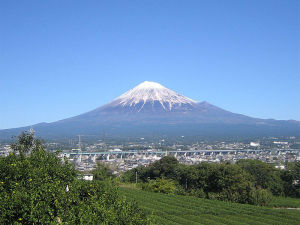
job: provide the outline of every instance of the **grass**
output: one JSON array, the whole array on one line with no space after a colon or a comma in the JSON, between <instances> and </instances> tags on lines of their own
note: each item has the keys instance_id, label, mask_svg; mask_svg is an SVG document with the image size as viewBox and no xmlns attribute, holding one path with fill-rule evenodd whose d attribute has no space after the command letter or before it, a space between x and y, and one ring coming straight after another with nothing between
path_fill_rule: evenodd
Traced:
<instances>
[{"instance_id":1,"label":"grass","mask_svg":"<svg viewBox=\"0 0 300 225\"><path fill-rule=\"evenodd\" d=\"M281 197L274 197L274 198L270 204L269 205L269 206L279 208L281 207L286 208L299 208L300 210L300 199L298 198ZM300 225L300 222L299 223Z\"/></svg>"},{"instance_id":2,"label":"grass","mask_svg":"<svg viewBox=\"0 0 300 225\"><path fill-rule=\"evenodd\" d=\"M128 187L120 187L120 193L125 196L129 200L135 200L139 205L142 208L149 214L155 225L164 224L162 225L175 224L189 225L196 224L234 224L238 225L249 224L263 224L261 225L270 224L295 224L300 225L300 211L284 209L275 209L268 207L263 207L250 205L203 199L189 196L171 195L148 192ZM276 198L273 204L283 205L283 202L287 203L287 199ZM299 202L294 203L298 204Z\"/></svg>"}]
</instances>

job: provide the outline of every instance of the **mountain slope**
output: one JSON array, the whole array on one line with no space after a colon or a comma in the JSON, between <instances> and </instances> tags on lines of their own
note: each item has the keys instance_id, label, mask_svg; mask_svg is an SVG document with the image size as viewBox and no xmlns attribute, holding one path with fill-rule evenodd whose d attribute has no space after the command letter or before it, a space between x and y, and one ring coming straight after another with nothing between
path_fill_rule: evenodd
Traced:
<instances>
[{"instance_id":1,"label":"mountain slope","mask_svg":"<svg viewBox=\"0 0 300 225\"><path fill-rule=\"evenodd\" d=\"M243 115L230 112L213 105L207 102L198 102L173 91L157 83L146 81L123 94L111 102L92 111L70 118L51 123L46 123L38 124L33 126L37 133L43 137L58 136L70 136L78 134L101 134L104 130L112 136L121 136L152 135L153 132L170 135L184 135L233 136L244 135L248 136L271 135L275 136L288 135L298 135L300 132L300 123L296 121L287 121L267 120L254 118ZM12 135L16 135L26 128L10 129L0 131L0 138L7 138Z\"/></svg>"}]
</instances>

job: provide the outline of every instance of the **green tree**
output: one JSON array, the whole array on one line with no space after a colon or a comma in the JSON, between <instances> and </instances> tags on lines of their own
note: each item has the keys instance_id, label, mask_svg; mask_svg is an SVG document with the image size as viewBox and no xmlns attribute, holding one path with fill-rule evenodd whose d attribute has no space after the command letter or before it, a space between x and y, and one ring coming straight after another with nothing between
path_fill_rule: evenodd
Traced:
<instances>
[{"instance_id":1,"label":"green tree","mask_svg":"<svg viewBox=\"0 0 300 225\"><path fill-rule=\"evenodd\" d=\"M110 178L114 178L116 176L112 173L114 172L108 167L110 166L101 163L97 163L97 168L92 171L93 177L96 180L105 180Z\"/></svg>"},{"instance_id":2,"label":"green tree","mask_svg":"<svg viewBox=\"0 0 300 225\"><path fill-rule=\"evenodd\" d=\"M251 203L250 197L251 187L251 182L250 175L244 171L239 167L235 165L227 164L211 164L205 163L195 167L199 170L198 183L198 188L202 188L206 194L208 198L215 198L221 200L243 203Z\"/></svg>"},{"instance_id":3,"label":"green tree","mask_svg":"<svg viewBox=\"0 0 300 225\"><path fill-rule=\"evenodd\" d=\"M161 178L165 178L169 179L178 180L179 176L180 176L179 169L179 164L178 160L174 157L170 156L166 156L161 159L153 163L149 168L149 174L150 179Z\"/></svg>"},{"instance_id":4,"label":"green tree","mask_svg":"<svg viewBox=\"0 0 300 225\"><path fill-rule=\"evenodd\" d=\"M44 148L42 140L37 138L35 139L33 134L29 134L26 132L22 132L20 136L17 137L18 141L17 142L12 144L11 147L14 151L15 152L21 155L23 155L29 153L33 151L37 151Z\"/></svg>"},{"instance_id":5,"label":"green tree","mask_svg":"<svg viewBox=\"0 0 300 225\"><path fill-rule=\"evenodd\" d=\"M142 189L148 191L162 193L169 194L173 194L176 192L177 188L175 182L172 180L157 178L159 179L153 180L151 180L147 183L143 183L141 186Z\"/></svg>"},{"instance_id":6,"label":"green tree","mask_svg":"<svg viewBox=\"0 0 300 225\"><path fill-rule=\"evenodd\" d=\"M282 181L283 179L284 192L286 196L295 197L300 197L300 162L290 162L292 163L288 163L286 167L286 170L283 171L281 175Z\"/></svg>"},{"instance_id":7,"label":"green tree","mask_svg":"<svg viewBox=\"0 0 300 225\"><path fill-rule=\"evenodd\" d=\"M128 182L135 182L136 180L136 174L138 177L138 182L148 182L149 179L165 178L168 179L179 180L180 176L180 165L176 158L170 156L166 156L161 159L151 164L146 167L142 166L135 168L124 173L122 177L123 181Z\"/></svg>"},{"instance_id":8,"label":"green tree","mask_svg":"<svg viewBox=\"0 0 300 225\"><path fill-rule=\"evenodd\" d=\"M158 191L160 183L156 181L159 179L167 180L171 180L175 183L180 185L180 188L177 187L176 193L193 195L197 196L241 203L253 203L253 197L251 193L256 190L253 186L253 181L251 175L241 168L240 166L228 164L205 163L189 166L180 164L174 157L165 157L160 160L153 163L146 167L139 167L125 173L123 177L125 181L135 182L135 176L138 175L138 181L145 182L150 184L145 184L145 188Z\"/></svg>"},{"instance_id":9,"label":"green tree","mask_svg":"<svg viewBox=\"0 0 300 225\"><path fill-rule=\"evenodd\" d=\"M252 204L257 205L265 206L269 204L272 200L273 198L272 194L269 190L265 189L259 189L257 190L252 190L251 194L251 198Z\"/></svg>"},{"instance_id":10,"label":"green tree","mask_svg":"<svg viewBox=\"0 0 300 225\"><path fill-rule=\"evenodd\" d=\"M55 224L59 223L74 224L147 224L148 220L136 205L127 201L119 196L117 188L110 182L104 182L96 180L91 182L77 179L77 173L72 165L66 160L61 160L58 155L46 151L41 141L34 139L32 134L23 133L12 146L15 152L6 157L0 157L0 224Z\"/></svg>"},{"instance_id":11,"label":"green tree","mask_svg":"<svg viewBox=\"0 0 300 225\"><path fill-rule=\"evenodd\" d=\"M283 192L283 185L282 181L280 177L280 171L275 168L274 165L263 162L259 160L241 160L237 162L237 165L247 172L253 177L253 181L257 189L267 189L271 191L274 195L281 195Z\"/></svg>"}]
</instances>

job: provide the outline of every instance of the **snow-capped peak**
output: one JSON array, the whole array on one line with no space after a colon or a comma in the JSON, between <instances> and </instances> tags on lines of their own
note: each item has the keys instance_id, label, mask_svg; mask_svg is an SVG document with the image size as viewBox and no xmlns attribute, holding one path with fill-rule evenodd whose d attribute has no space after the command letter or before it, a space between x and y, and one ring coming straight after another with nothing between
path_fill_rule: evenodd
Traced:
<instances>
[{"instance_id":1,"label":"snow-capped peak","mask_svg":"<svg viewBox=\"0 0 300 225\"><path fill-rule=\"evenodd\" d=\"M161 89L165 88L165 87L158 83L149 81L145 81L143 82L134 88L139 89Z\"/></svg>"},{"instance_id":2,"label":"snow-capped peak","mask_svg":"<svg viewBox=\"0 0 300 225\"><path fill-rule=\"evenodd\" d=\"M167 88L160 84L155 82L145 81L132 89L123 94L115 100L119 104L123 106L134 106L138 104L142 103L141 107L140 107L139 111L143 109L143 108L146 103L150 103L153 105L155 101L158 101L165 111L171 111L173 106L176 105L189 104L191 105L197 102L193 100L175 92Z\"/></svg>"}]
</instances>

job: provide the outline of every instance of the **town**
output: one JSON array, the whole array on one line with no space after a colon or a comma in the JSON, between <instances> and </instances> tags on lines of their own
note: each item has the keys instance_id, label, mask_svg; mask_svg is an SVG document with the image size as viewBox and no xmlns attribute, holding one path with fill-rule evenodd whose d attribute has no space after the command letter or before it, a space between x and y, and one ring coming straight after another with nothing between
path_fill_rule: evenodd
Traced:
<instances>
[{"instance_id":1,"label":"town","mask_svg":"<svg viewBox=\"0 0 300 225\"><path fill-rule=\"evenodd\" d=\"M65 158L74 164L76 169L83 172L87 172L96 168L98 162L109 165L116 175L129 170L141 166L145 166L167 155L172 155L180 162L184 164L195 164L203 162L225 162L234 163L241 159L257 159L269 163L273 163L277 168L284 169L287 162L293 162L300 161L300 139L295 137L288 137L280 138L268 137L257 140L237 141L200 141L194 142L186 140L184 135L174 140L161 139L157 138L156 140L152 139L140 138L133 140L122 141L113 139L93 140L85 139L80 134L77 139L70 139L67 141L59 141L55 142L51 141L45 143L48 150L51 151L61 150L59 154L61 158ZM0 156L7 156L12 150L7 142L0 145Z\"/></svg>"}]
</instances>

